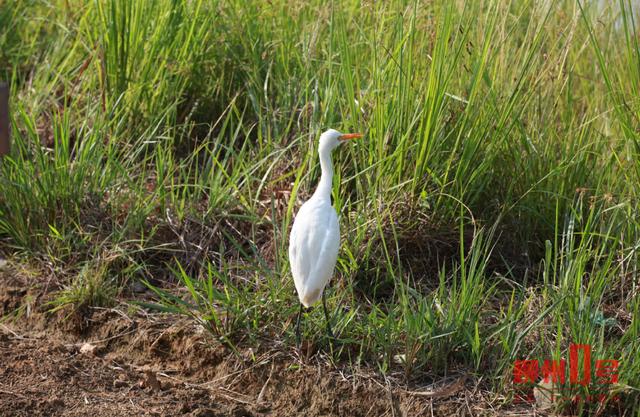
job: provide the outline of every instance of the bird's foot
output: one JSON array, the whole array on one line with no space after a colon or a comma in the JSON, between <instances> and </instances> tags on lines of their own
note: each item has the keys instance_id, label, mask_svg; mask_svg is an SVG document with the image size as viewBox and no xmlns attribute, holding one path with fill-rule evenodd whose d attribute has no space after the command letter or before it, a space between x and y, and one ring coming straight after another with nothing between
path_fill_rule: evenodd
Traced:
<instances>
[{"instance_id":1,"label":"bird's foot","mask_svg":"<svg viewBox=\"0 0 640 417\"><path fill-rule=\"evenodd\" d=\"M337 339L334 334L331 328L329 326L327 330L327 335L330 340L337 340Z\"/></svg>"}]
</instances>

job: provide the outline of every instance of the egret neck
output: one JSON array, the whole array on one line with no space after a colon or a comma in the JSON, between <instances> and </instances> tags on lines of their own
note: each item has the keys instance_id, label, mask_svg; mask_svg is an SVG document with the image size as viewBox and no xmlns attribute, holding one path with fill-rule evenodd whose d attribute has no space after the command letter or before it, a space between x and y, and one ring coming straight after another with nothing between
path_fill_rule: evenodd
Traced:
<instances>
[{"instance_id":1,"label":"egret neck","mask_svg":"<svg viewBox=\"0 0 640 417\"><path fill-rule=\"evenodd\" d=\"M317 189L311 198L330 201L331 197L333 173L334 174L331 154L332 148L321 147L319 151L321 170L321 177Z\"/></svg>"}]
</instances>

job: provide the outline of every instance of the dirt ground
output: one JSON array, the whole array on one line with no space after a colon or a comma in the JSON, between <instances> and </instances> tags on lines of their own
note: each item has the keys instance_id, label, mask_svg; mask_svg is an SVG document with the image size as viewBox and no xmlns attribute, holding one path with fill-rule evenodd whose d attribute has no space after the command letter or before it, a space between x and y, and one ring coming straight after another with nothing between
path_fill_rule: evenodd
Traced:
<instances>
[{"instance_id":1,"label":"dirt ground","mask_svg":"<svg viewBox=\"0 0 640 417\"><path fill-rule=\"evenodd\" d=\"M192 322L172 316L152 314L129 308L126 303L111 309L92 309L84 314L65 318L60 315L45 313L42 307L46 283L31 283L5 271L0 276L0 416L256 416L372 416L493 415L497 413L487 401L488 396L467 376L454 375L429 386L407 387L383 378L373 370L332 365L320 351L303 358L295 347L266 343L264 348L248 348L236 353L215 342ZM511 411L511 415L525 415L531 413L530 407Z\"/></svg>"}]
</instances>

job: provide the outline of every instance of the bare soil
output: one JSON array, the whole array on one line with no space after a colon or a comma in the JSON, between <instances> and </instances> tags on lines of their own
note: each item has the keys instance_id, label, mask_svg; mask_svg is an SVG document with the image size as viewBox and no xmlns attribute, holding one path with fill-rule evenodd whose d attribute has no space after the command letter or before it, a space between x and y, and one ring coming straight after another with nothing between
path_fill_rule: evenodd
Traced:
<instances>
[{"instance_id":1,"label":"bare soil","mask_svg":"<svg viewBox=\"0 0 640 417\"><path fill-rule=\"evenodd\" d=\"M47 313L43 306L46 300L47 282L30 282L16 274L0 270L0 416L259 416L355 416L492 415L497 413L486 398L490 398L467 376L454 375L427 387L408 387L383 378L374 370L339 366L331 363L320 350L311 348L303 358L295 347L270 342L261 347L246 348L236 353L215 341L191 321L164 314L150 314L130 307L125 303L115 308L96 308L69 316ZM531 413L530 407L510 412L520 415Z\"/></svg>"}]
</instances>

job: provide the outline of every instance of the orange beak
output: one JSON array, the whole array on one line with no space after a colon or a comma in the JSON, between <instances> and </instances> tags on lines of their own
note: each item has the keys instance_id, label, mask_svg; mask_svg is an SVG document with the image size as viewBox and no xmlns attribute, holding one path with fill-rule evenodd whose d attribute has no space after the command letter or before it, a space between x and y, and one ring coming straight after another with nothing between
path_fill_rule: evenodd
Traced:
<instances>
[{"instance_id":1,"label":"orange beak","mask_svg":"<svg viewBox=\"0 0 640 417\"><path fill-rule=\"evenodd\" d=\"M340 142L341 141L344 141L351 140L363 137L363 134L359 133L351 133L347 134L344 134L339 137Z\"/></svg>"}]
</instances>

